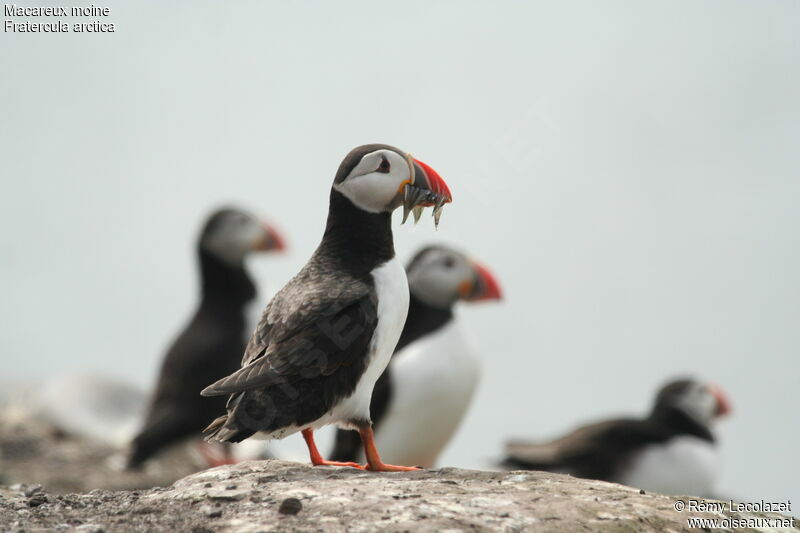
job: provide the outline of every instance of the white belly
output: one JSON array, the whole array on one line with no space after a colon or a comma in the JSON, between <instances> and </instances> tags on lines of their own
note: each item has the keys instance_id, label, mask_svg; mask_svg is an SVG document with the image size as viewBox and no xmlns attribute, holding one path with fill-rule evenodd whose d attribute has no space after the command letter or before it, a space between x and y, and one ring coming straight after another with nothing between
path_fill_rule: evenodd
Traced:
<instances>
[{"instance_id":1,"label":"white belly","mask_svg":"<svg viewBox=\"0 0 800 533\"><path fill-rule=\"evenodd\" d=\"M405 270L396 257L372 271L378 301L377 310L379 319L370 344L367 367L358 382L353 393L348 397L343 399L327 413L318 419L302 426L288 426L268 434L262 432L255 435L256 439L282 439L305 428L317 429L330 424L338 424L346 428L351 428L350 420L370 420L370 403L375 383L385 369L397 344L407 317L409 302L409 292Z\"/></svg>"},{"instance_id":2,"label":"white belly","mask_svg":"<svg viewBox=\"0 0 800 533\"><path fill-rule=\"evenodd\" d=\"M651 491L672 495L686 495L707 496L712 494L719 469L719 459L715 446L708 441L691 436L680 436L661 444L649 446L635 456L622 477L617 481L623 484Z\"/></svg>"},{"instance_id":3,"label":"white belly","mask_svg":"<svg viewBox=\"0 0 800 533\"><path fill-rule=\"evenodd\" d=\"M376 443L383 460L391 464L414 465L433 467L439 455L455 433L469 405L478 381L480 367L478 359L469 350L456 324L452 322L442 329L411 344L396 355L391 364L393 393L386 415L377 428Z\"/></svg>"},{"instance_id":4,"label":"white belly","mask_svg":"<svg viewBox=\"0 0 800 533\"><path fill-rule=\"evenodd\" d=\"M330 414L330 418L326 423L341 423L345 428L350 426L346 423L351 420L369 420L370 404L374 385L387 366L401 334L407 317L409 302L409 292L405 270L399 260L395 257L372 272L378 300L377 308L379 320L372 339L368 365L351 396L337 404Z\"/></svg>"}]
</instances>

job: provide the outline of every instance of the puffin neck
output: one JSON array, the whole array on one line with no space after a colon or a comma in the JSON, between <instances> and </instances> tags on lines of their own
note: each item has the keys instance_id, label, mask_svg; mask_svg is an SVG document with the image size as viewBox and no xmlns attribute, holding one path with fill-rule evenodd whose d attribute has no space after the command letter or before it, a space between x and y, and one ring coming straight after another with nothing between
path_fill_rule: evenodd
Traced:
<instances>
[{"instance_id":1,"label":"puffin neck","mask_svg":"<svg viewBox=\"0 0 800 533\"><path fill-rule=\"evenodd\" d=\"M395 255L391 225L391 213L371 213L359 208L338 191L332 188L326 229L317 253L325 255L329 260L333 260L349 272L362 275L370 273L376 267L392 259Z\"/></svg>"},{"instance_id":2,"label":"puffin neck","mask_svg":"<svg viewBox=\"0 0 800 533\"><path fill-rule=\"evenodd\" d=\"M424 302L416 296L412 290L410 294L409 307L407 319L400 339L395 350L396 352L418 339L435 331L443 327L453 319L453 310L452 306L443 308L432 306Z\"/></svg>"},{"instance_id":3,"label":"puffin neck","mask_svg":"<svg viewBox=\"0 0 800 533\"><path fill-rule=\"evenodd\" d=\"M656 405L650 415L649 419L661 425L677 430L682 433L692 435L714 443L714 437L709 428L697 421L684 411L678 408L667 405Z\"/></svg>"},{"instance_id":4,"label":"puffin neck","mask_svg":"<svg viewBox=\"0 0 800 533\"><path fill-rule=\"evenodd\" d=\"M236 305L248 302L256 296L256 288L245 270L243 262L235 266L229 264L201 247L198 249L203 299L226 302Z\"/></svg>"}]
</instances>

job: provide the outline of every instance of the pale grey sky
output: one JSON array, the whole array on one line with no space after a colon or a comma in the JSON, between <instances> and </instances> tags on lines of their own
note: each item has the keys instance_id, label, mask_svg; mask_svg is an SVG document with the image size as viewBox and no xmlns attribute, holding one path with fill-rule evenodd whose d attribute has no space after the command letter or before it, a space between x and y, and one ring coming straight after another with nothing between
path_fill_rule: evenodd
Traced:
<instances>
[{"instance_id":1,"label":"pale grey sky","mask_svg":"<svg viewBox=\"0 0 800 533\"><path fill-rule=\"evenodd\" d=\"M259 259L252 264L265 294L278 288L302 265L322 235L330 181L348 149L367 142L392 143L431 164L449 182L455 198L436 233L431 221L394 231L398 252L404 258L430 240L458 245L493 268L508 295L504 304L462 309L461 318L486 369L473 409L443 462L475 467L499 456L501 440L510 436L551 436L594 417L645 411L657 386L675 375L693 373L720 383L730 394L735 414L719 428L725 463L722 490L741 497L800 501L797 485L800 321L800 150L800 4L794 1L550 2L437 2L108 2L116 34L0 34L0 226L0 351L0 374L7 381L85 370L114 374L148 387L166 345L188 316L197 296L192 240L207 209L225 202L241 203L284 227L292 248L287 257Z\"/></svg>"}]
</instances>

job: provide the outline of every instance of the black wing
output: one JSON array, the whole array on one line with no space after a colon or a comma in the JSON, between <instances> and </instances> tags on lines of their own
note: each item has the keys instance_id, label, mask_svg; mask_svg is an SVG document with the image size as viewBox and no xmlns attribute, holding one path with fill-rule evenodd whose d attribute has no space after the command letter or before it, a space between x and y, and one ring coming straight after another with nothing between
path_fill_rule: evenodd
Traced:
<instances>
[{"instance_id":1,"label":"black wing","mask_svg":"<svg viewBox=\"0 0 800 533\"><path fill-rule=\"evenodd\" d=\"M509 442L506 446L507 457L504 463L508 467L551 471L568 472L576 476L589 479L612 480L622 464L629 459L631 452L646 444L665 441L669 436L645 420L627 419L616 419L582 427L559 439L545 443Z\"/></svg>"},{"instance_id":2,"label":"black wing","mask_svg":"<svg viewBox=\"0 0 800 533\"><path fill-rule=\"evenodd\" d=\"M370 346L377 323L377 297L370 277L360 278L352 277L332 279L323 269L307 267L270 301L246 349L242 369L202 390L205 396L231 394L226 420L217 423L211 436L222 440L241 440L256 431L271 431L293 425L301 425L320 418L340 399L352 393L366 367Z\"/></svg>"}]
</instances>

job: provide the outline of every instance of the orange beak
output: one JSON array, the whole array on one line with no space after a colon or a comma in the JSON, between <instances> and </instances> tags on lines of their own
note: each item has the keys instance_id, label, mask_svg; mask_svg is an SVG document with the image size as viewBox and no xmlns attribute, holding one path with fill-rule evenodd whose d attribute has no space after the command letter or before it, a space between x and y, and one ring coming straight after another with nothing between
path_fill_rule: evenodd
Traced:
<instances>
[{"instance_id":1,"label":"orange beak","mask_svg":"<svg viewBox=\"0 0 800 533\"><path fill-rule=\"evenodd\" d=\"M447 184L433 168L418 159L414 159L414 162L421 168L422 172L416 172L415 185L422 187L427 187L437 198L431 198L419 204L424 207L428 207L436 205L441 205L452 202L452 194ZM426 180L424 185L416 180L421 176ZM436 199L441 199L441 203L437 202Z\"/></svg>"},{"instance_id":2,"label":"orange beak","mask_svg":"<svg viewBox=\"0 0 800 533\"><path fill-rule=\"evenodd\" d=\"M472 302L490 300L502 300L502 292L499 283L491 272L484 266L478 263L473 263L473 267L475 275L473 280L463 282L459 288L459 292L463 300Z\"/></svg>"},{"instance_id":3,"label":"orange beak","mask_svg":"<svg viewBox=\"0 0 800 533\"><path fill-rule=\"evenodd\" d=\"M425 163L406 154L407 159L410 166L410 178L402 185L403 223L407 220L410 213L414 213L415 223L419 221L422 211L426 207L433 207L433 215L437 228L444 205L452 202L452 194L448 186L435 170Z\"/></svg>"},{"instance_id":4,"label":"orange beak","mask_svg":"<svg viewBox=\"0 0 800 533\"><path fill-rule=\"evenodd\" d=\"M730 413L732 409L731 404L723 390L717 384L709 384L708 389L710 393L717 401L716 417L721 417Z\"/></svg>"},{"instance_id":5,"label":"orange beak","mask_svg":"<svg viewBox=\"0 0 800 533\"><path fill-rule=\"evenodd\" d=\"M264 221L263 226L264 231L261 237L255 241L252 250L257 251L284 251L286 248L286 243L280 232L273 226L265 222Z\"/></svg>"}]
</instances>

